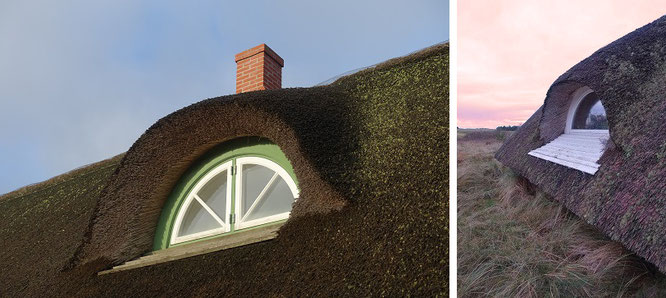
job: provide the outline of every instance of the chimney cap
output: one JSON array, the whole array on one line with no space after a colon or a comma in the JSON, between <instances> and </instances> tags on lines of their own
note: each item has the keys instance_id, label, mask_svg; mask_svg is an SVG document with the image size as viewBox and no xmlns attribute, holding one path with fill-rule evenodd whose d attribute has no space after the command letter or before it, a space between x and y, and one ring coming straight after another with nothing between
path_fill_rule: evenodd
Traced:
<instances>
[{"instance_id":1,"label":"chimney cap","mask_svg":"<svg viewBox=\"0 0 666 298\"><path fill-rule=\"evenodd\" d=\"M239 53L235 55L235 62L245 59L260 53L264 52L274 60L282 67L284 67L284 60L276 53L269 47L265 44L261 44L259 45Z\"/></svg>"}]
</instances>

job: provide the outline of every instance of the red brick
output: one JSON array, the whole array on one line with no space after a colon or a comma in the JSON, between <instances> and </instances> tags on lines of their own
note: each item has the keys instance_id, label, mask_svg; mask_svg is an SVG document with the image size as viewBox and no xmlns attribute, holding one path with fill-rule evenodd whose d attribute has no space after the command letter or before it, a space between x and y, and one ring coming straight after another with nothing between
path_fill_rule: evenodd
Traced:
<instances>
[{"instance_id":1,"label":"red brick","mask_svg":"<svg viewBox=\"0 0 666 298\"><path fill-rule=\"evenodd\" d=\"M257 90L274 89L281 89L281 71L284 64L284 60L265 44L260 45L252 48L235 55L235 60L237 64L236 93L240 93Z\"/></svg>"}]
</instances>

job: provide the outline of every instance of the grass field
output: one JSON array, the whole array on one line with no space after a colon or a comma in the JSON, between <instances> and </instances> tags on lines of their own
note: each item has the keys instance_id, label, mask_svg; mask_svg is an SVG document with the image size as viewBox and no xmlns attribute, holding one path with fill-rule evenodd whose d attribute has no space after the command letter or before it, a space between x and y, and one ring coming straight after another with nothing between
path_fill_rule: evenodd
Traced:
<instances>
[{"instance_id":1,"label":"grass field","mask_svg":"<svg viewBox=\"0 0 666 298\"><path fill-rule=\"evenodd\" d=\"M492 157L505 137L498 137L490 131L465 131L458 139L458 292L460 297L666 297L666 277L653 267L624 248L618 243L607 239L593 227L587 224L521 178L516 176Z\"/></svg>"}]
</instances>

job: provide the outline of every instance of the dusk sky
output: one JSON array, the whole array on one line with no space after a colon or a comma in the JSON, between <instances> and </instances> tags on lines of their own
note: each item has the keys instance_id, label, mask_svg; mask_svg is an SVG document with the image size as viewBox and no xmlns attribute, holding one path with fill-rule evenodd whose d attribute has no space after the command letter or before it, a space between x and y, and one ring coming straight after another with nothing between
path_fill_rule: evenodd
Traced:
<instances>
[{"instance_id":1,"label":"dusk sky","mask_svg":"<svg viewBox=\"0 0 666 298\"><path fill-rule=\"evenodd\" d=\"M234 54L265 42L284 59L283 87L308 87L345 72L380 62L448 40L448 1L434 0L416 1L191 1L27 1L0 1L0 194L49 178L87 164L111 157L127 150L146 129L160 118L180 108L207 98L235 93L235 70Z\"/></svg>"},{"instance_id":2,"label":"dusk sky","mask_svg":"<svg viewBox=\"0 0 666 298\"><path fill-rule=\"evenodd\" d=\"M458 1L458 126L466 128L494 128L501 125L518 125L526 121L543 102L548 88L556 78L577 63L605 45L658 18L666 12L666 3L662 1L627 1L609 0L571 2L552 0L546 1L512 0L487 1L483 0Z\"/></svg>"}]
</instances>

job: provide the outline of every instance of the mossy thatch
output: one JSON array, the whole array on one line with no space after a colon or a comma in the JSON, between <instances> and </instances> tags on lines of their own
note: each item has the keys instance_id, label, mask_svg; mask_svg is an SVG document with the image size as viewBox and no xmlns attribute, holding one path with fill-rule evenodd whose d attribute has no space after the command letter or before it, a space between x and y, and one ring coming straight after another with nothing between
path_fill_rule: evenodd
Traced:
<instances>
[{"instance_id":1,"label":"mossy thatch","mask_svg":"<svg viewBox=\"0 0 666 298\"><path fill-rule=\"evenodd\" d=\"M82 236L85 231L100 192L111 174L117 166L122 156L117 156L28 187L0 196L0 290L0 297L21 296L43 292L56 285L54 278L61 274L62 267L74 253L80 244Z\"/></svg>"},{"instance_id":2,"label":"mossy thatch","mask_svg":"<svg viewBox=\"0 0 666 298\"><path fill-rule=\"evenodd\" d=\"M19 278L3 293L32 294L55 290L64 295L165 295L284 296L349 294L354 296L381 295L447 295L448 286L448 43L391 61L341 79L329 86L253 92L205 100L170 114L151 126L128 151L112 174L109 169L91 186L71 180L72 185L96 189L84 196L74 197L75 189L59 193L53 203L85 201L84 211L91 217L67 223L79 227L67 241L68 249L57 256L30 257L39 253L28 246L37 239L21 239L24 252L4 252L21 257L8 261L18 265L66 269L42 274L36 269ZM173 186L190 165L215 145L243 136L263 137L280 146L294 168L302 195L276 240L97 277L98 271L137 257L150 251L161 208ZM34 217L30 226L49 236L65 224L57 220L42 221ZM61 240L48 236L41 240L47 245ZM36 280L35 284L23 285L20 280ZM7 233L1 222L0 233ZM32 216L30 209L24 206L28 216ZM0 279L12 274L2 272ZM10 202L21 202L19 196Z\"/></svg>"},{"instance_id":3,"label":"mossy thatch","mask_svg":"<svg viewBox=\"0 0 666 298\"><path fill-rule=\"evenodd\" d=\"M549 89L543 105L504 145L496 154L496 158L561 202L569 209L613 239L619 241L629 249L658 266L660 270L666 272L666 235L664 221L666 217L666 115L666 102L663 97L666 92L666 17L662 17L599 50L560 76ZM611 140L599 162L601 166L594 176L526 155L528 152L545 144L563 133L571 93L583 86L588 86L599 96L607 112Z\"/></svg>"}]
</instances>

